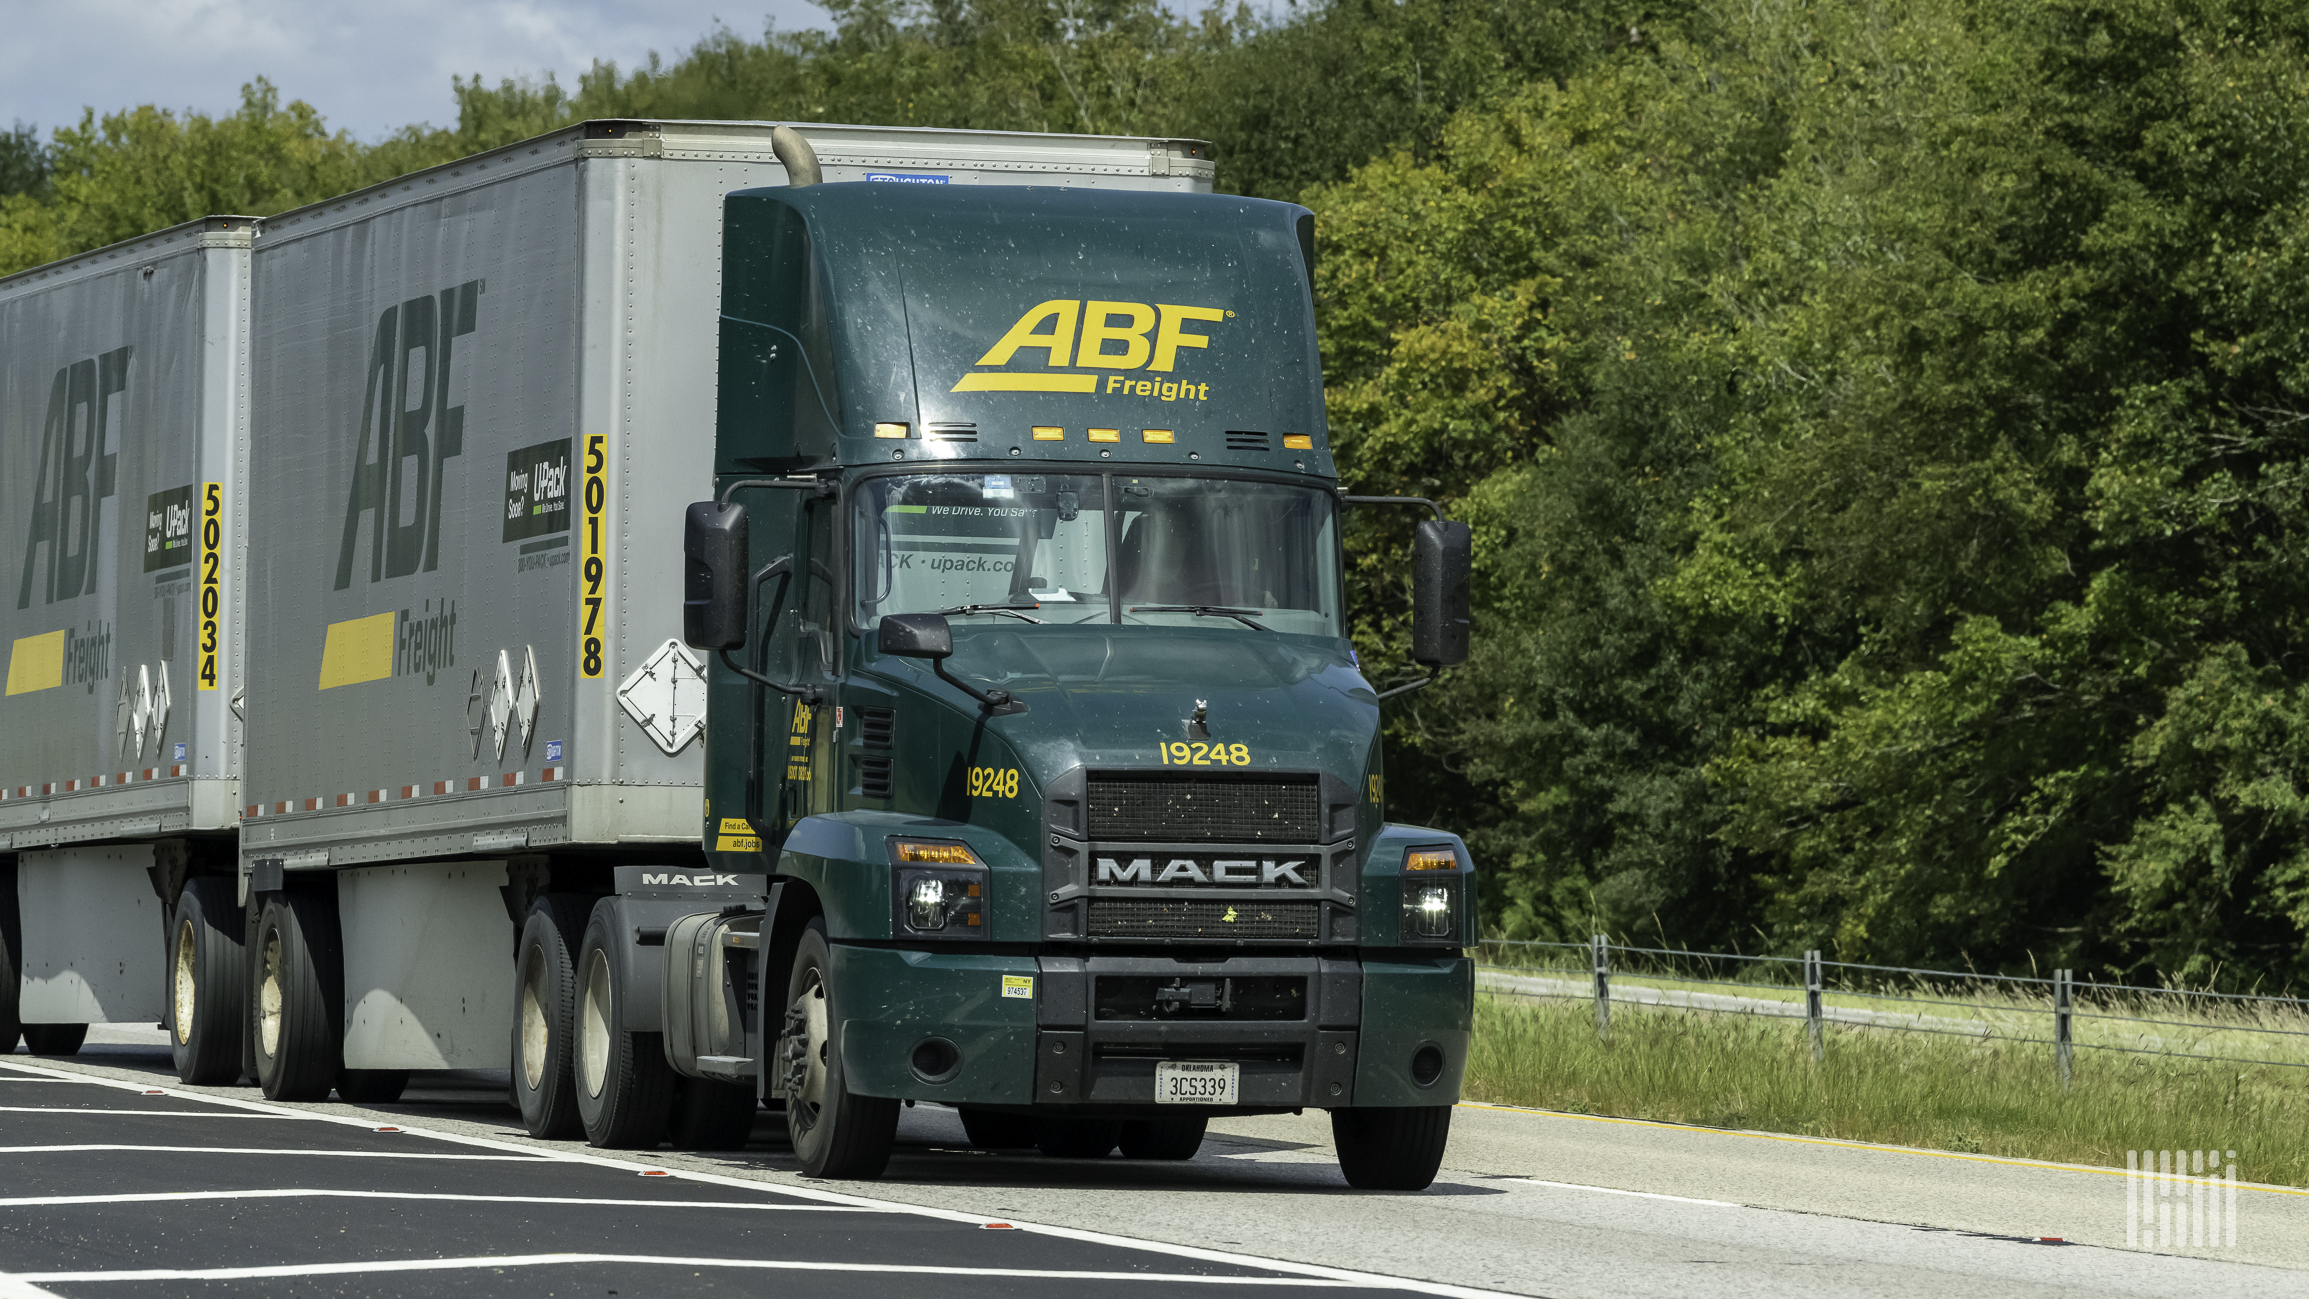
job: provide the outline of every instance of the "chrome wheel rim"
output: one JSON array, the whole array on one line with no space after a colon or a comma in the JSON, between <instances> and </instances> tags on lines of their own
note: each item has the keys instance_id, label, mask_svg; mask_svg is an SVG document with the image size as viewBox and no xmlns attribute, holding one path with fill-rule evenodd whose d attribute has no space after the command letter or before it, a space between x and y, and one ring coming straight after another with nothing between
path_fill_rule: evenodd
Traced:
<instances>
[{"instance_id":1,"label":"chrome wheel rim","mask_svg":"<svg viewBox=\"0 0 2309 1299\"><path fill-rule=\"evenodd\" d=\"M194 974L195 937L191 917L180 919L174 947L172 990L173 1033L179 1045L189 1044L190 1030L195 1011L196 984Z\"/></svg>"},{"instance_id":2,"label":"chrome wheel rim","mask_svg":"<svg viewBox=\"0 0 2309 1299\"><path fill-rule=\"evenodd\" d=\"M259 1037L265 1056L272 1058L278 1057L283 1015L282 946L280 932L276 929L266 932L262 955L263 974L259 996Z\"/></svg>"},{"instance_id":3,"label":"chrome wheel rim","mask_svg":"<svg viewBox=\"0 0 2309 1299\"><path fill-rule=\"evenodd\" d=\"M603 1092L609 1065L611 992L607 960L603 953L594 951L587 962L583 1001L580 1055L582 1081L588 1096L599 1098Z\"/></svg>"}]
</instances>

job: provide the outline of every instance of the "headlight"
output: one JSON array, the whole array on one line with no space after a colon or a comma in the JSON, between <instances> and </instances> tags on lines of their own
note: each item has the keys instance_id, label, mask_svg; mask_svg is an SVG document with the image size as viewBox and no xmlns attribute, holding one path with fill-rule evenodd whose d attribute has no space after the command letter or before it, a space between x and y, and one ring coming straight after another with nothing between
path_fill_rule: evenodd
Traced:
<instances>
[{"instance_id":1,"label":"headlight","mask_svg":"<svg viewBox=\"0 0 2309 1299\"><path fill-rule=\"evenodd\" d=\"M894 933L898 938L983 939L990 937L986 906L991 873L966 844L957 841L893 839L889 842L893 868Z\"/></svg>"},{"instance_id":2,"label":"headlight","mask_svg":"<svg viewBox=\"0 0 2309 1299\"><path fill-rule=\"evenodd\" d=\"M1406 875L1402 883L1402 917L1399 940L1406 944L1461 946L1460 924L1462 876L1438 878Z\"/></svg>"}]
</instances>

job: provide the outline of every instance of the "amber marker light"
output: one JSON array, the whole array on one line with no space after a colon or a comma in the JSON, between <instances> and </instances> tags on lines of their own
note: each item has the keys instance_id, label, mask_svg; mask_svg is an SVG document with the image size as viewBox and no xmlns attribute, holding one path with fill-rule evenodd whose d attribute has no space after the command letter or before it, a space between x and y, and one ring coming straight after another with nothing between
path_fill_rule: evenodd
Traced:
<instances>
[{"instance_id":1,"label":"amber marker light","mask_svg":"<svg viewBox=\"0 0 2309 1299\"><path fill-rule=\"evenodd\" d=\"M1106 428L1090 428L1088 432L1088 440L1092 442L1115 443L1120 441L1120 429Z\"/></svg>"},{"instance_id":2,"label":"amber marker light","mask_svg":"<svg viewBox=\"0 0 2309 1299\"><path fill-rule=\"evenodd\" d=\"M1142 438L1145 443L1170 444L1174 442L1174 431L1167 429L1143 429Z\"/></svg>"},{"instance_id":3,"label":"amber marker light","mask_svg":"<svg viewBox=\"0 0 2309 1299\"><path fill-rule=\"evenodd\" d=\"M1431 847L1412 850L1408 853L1404 868L1406 872L1439 871L1457 870L1458 863L1455 852L1447 847Z\"/></svg>"},{"instance_id":4,"label":"amber marker light","mask_svg":"<svg viewBox=\"0 0 2309 1299\"><path fill-rule=\"evenodd\" d=\"M1063 441L1065 437L1064 428L1054 426L1033 426L1031 431L1033 440L1040 441Z\"/></svg>"},{"instance_id":5,"label":"amber marker light","mask_svg":"<svg viewBox=\"0 0 2309 1299\"><path fill-rule=\"evenodd\" d=\"M1311 450L1313 445L1311 435L1301 434L1285 434L1283 440L1284 449L1293 450Z\"/></svg>"},{"instance_id":6,"label":"amber marker light","mask_svg":"<svg viewBox=\"0 0 2309 1299\"><path fill-rule=\"evenodd\" d=\"M976 865L981 863L965 844L900 840L893 845L900 863L920 863Z\"/></svg>"},{"instance_id":7,"label":"amber marker light","mask_svg":"<svg viewBox=\"0 0 2309 1299\"><path fill-rule=\"evenodd\" d=\"M882 439L906 439L909 435L909 424L905 422L881 422L874 425L874 437Z\"/></svg>"}]
</instances>

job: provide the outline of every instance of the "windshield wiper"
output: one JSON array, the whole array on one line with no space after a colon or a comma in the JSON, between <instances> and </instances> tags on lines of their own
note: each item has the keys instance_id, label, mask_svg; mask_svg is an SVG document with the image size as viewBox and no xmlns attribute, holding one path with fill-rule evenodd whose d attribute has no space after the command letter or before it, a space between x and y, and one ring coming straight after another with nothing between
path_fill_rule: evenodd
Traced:
<instances>
[{"instance_id":1,"label":"windshield wiper","mask_svg":"<svg viewBox=\"0 0 2309 1299\"><path fill-rule=\"evenodd\" d=\"M1233 618L1256 630L1266 631L1270 630L1254 620L1250 615L1264 612L1259 610L1203 605L1150 605L1129 607L1128 612L1182 612L1202 616L1225 617Z\"/></svg>"},{"instance_id":2,"label":"windshield wiper","mask_svg":"<svg viewBox=\"0 0 2309 1299\"><path fill-rule=\"evenodd\" d=\"M1031 600L1021 603L1015 598L1007 602L970 604L934 611L939 616L963 616L987 613L1008 616L1030 623L1043 624L1047 621L1027 615L1022 610L1039 608L1039 603Z\"/></svg>"}]
</instances>

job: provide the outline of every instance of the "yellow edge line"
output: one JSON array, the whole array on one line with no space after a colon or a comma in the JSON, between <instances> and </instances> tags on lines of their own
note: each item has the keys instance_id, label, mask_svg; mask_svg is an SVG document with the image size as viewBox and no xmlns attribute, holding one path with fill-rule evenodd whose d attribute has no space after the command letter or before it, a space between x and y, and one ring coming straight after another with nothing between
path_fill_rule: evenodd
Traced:
<instances>
[{"instance_id":1,"label":"yellow edge line","mask_svg":"<svg viewBox=\"0 0 2309 1299\"><path fill-rule=\"evenodd\" d=\"M1833 1139L1807 1138L1781 1134L1599 1116L1461 1100L1458 1107L1719 1136L1726 1136L1966 1161L2002 1166L2079 1172L2118 1177L2140 1176L2131 1170L2040 1161L2014 1159ZM2238 1182L2239 1189L2308 1197L2309 1190L2268 1184Z\"/></svg>"}]
</instances>

